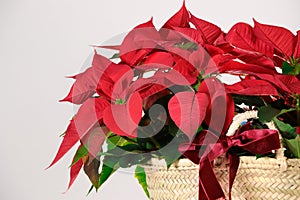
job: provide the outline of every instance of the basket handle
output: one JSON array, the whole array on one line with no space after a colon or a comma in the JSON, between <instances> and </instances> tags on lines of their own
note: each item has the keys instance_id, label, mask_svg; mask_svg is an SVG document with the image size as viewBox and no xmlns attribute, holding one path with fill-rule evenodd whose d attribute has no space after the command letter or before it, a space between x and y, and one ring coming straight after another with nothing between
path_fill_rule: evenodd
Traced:
<instances>
[{"instance_id":1,"label":"basket handle","mask_svg":"<svg viewBox=\"0 0 300 200\"><path fill-rule=\"evenodd\" d=\"M258 111L250 110L252 111L246 111L246 112L235 115L231 124L227 132L226 136L233 136L240 126L241 123L246 120L250 118L258 118ZM270 122L265 124L270 128L268 129L273 129L278 131L279 136L280 140L280 148L276 150L276 159L278 162L279 166L282 171L286 171L287 169L287 159L284 155L284 150L283 141L281 135L275 125L273 121Z\"/></svg>"}]
</instances>

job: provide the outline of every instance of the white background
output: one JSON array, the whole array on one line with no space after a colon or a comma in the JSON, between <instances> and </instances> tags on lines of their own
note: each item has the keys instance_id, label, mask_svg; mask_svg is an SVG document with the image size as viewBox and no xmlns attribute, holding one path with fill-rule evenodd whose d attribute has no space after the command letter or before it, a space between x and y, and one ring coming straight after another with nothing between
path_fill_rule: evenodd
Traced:
<instances>
[{"instance_id":1,"label":"white background","mask_svg":"<svg viewBox=\"0 0 300 200\"><path fill-rule=\"evenodd\" d=\"M0 0L0 65L1 69L0 78L1 105L0 156L0 200L81 200L99 199L104 200L125 199L144 200L146 197L131 174L117 173L103 186L98 193L93 192L90 196L84 197L90 185L85 175L81 174L69 192L64 194L68 181L68 166L74 150L52 168L46 171L43 169L49 164L56 152L60 143L59 134L64 131L70 118L73 114L73 107L67 103L57 103L67 93L72 81L64 78L64 76L78 73L83 63L91 52L90 44L99 44L118 34L128 31L138 24L147 21L153 16L155 25L160 26L180 8L183 0L154 0L150 1L140 0L112 0L108 1L98 0ZM253 0L249 1L233 0L220 1L214 0L186 0L187 7L194 15L215 23L227 31L236 21L244 21L252 24L252 17L261 22L287 27L295 33L300 27L299 0Z\"/></svg>"}]
</instances>

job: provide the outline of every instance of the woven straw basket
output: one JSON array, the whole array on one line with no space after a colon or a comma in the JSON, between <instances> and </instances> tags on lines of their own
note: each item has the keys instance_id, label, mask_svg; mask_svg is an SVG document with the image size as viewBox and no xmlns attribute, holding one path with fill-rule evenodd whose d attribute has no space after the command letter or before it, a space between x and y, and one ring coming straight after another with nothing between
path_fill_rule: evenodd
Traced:
<instances>
[{"instance_id":1,"label":"woven straw basket","mask_svg":"<svg viewBox=\"0 0 300 200\"><path fill-rule=\"evenodd\" d=\"M258 159L254 156L240 156L240 164L232 191L232 200L238 200L262 199L269 200L277 199L294 200L300 200L300 159L287 159L284 155L283 147L276 152L276 159L267 157ZM151 200L198 200L198 174L199 166L194 164L187 159L180 159L167 170L163 160L153 159L148 165L143 166L147 174L147 182ZM228 169L226 163L226 159L219 157L215 162L215 166L214 170L222 187L226 194L228 193ZM242 114L236 115L233 122L230 127L227 134L228 136L233 134L242 121L249 118L257 117L257 112L251 111ZM269 128L275 129L274 123L268 123Z\"/></svg>"}]
</instances>

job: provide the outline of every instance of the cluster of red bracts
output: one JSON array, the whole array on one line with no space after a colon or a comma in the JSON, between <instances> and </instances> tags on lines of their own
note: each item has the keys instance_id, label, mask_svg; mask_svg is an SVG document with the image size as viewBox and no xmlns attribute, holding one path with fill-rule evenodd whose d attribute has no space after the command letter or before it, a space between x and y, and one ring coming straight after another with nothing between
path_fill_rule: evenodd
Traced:
<instances>
[{"instance_id":1,"label":"cluster of red bracts","mask_svg":"<svg viewBox=\"0 0 300 200\"><path fill-rule=\"evenodd\" d=\"M77 113L71 121L65 133L64 138L57 154L50 166L54 164L63 156L77 143L85 144L89 140L89 154L92 158L99 152L108 132L127 137L137 137L137 129L144 110L148 110L156 100L166 95L174 94L168 105L168 110L171 120L191 139L192 144L185 148L184 155L200 165L200 190L199 199L216 199L224 196L213 174L211 163L217 156L228 151L231 146L239 146L252 152L263 154L279 147L278 136L272 130L261 130L245 132L231 138L226 138L225 134L234 116L234 102L230 94L261 96L271 96L275 98L282 98L292 96L300 93L300 83L298 74L283 74L278 71L285 62L296 69L299 65L300 51L300 31L295 35L285 28L263 24L254 21L254 27L244 23L237 23L226 34L218 26L193 16L184 6L165 23L161 29L157 30L151 20L134 28L127 35L120 46L101 46L119 51L120 63L115 63L95 52L91 66L85 71L73 77L75 81L67 97L62 100L81 105ZM216 145L210 146L209 142L198 139L193 140L198 129L203 122L212 130L220 135L215 141ZM222 73L240 76L240 81L232 85L223 84L216 78ZM70 187L85 162L81 158L72 166ZM200 158L196 147L206 145L210 151ZM237 157L231 154L232 162L232 169L237 169ZM186 90L178 92L169 90L174 86L182 86ZM241 137L254 142L247 144L243 144ZM154 72L150 77L145 77L145 72ZM234 174L230 174L230 185L232 185ZM206 130L199 134L205 135L210 131ZM204 180L208 178L213 182L209 184Z\"/></svg>"}]
</instances>

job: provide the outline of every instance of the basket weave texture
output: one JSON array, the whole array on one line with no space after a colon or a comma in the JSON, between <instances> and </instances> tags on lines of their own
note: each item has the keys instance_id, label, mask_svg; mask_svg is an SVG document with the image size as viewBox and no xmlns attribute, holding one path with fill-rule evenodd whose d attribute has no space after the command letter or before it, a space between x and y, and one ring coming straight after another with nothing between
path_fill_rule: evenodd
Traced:
<instances>
[{"instance_id":1,"label":"basket weave texture","mask_svg":"<svg viewBox=\"0 0 300 200\"><path fill-rule=\"evenodd\" d=\"M232 200L271 200L275 199L282 200L300 200L300 159L287 159L283 153L283 147L276 152L276 158L270 158L266 157L258 159L254 156L241 156L239 168L234 183L232 191ZM199 166L186 159L181 159L176 162L167 170L164 160L152 159L150 163L143 166L147 174L147 182L151 200L198 200L198 178ZM228 182L229 178L227 161L225 157L219 157L215 162L214 171L225 193L228 194ZM230 131L237 128L241 121L252 117L256 117L257 112L246 112L248 113L236 115L227 135L233 135ZM269 128L274 129L275 127L273 123L268 123Z\"/></svg>"}]
</instances>

